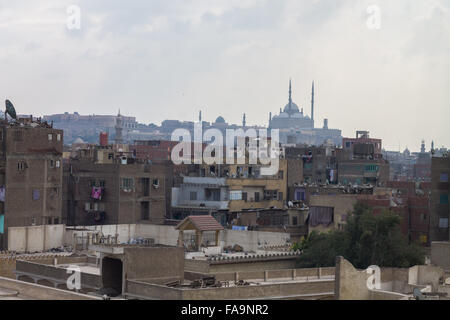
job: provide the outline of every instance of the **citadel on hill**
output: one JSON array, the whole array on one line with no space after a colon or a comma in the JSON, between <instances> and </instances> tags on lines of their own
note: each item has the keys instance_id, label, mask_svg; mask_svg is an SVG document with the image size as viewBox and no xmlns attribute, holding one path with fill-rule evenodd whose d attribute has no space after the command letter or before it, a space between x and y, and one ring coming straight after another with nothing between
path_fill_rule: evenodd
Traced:
<instances>
[{"instance_id":1,"label":"citadel on hill","mask_svg":"<svg viewBox=\"0 0 450 320\"><path fill-rule=\"evenodd\" d=\"M107 132L113 140L116 129L116 124L119 117L123 128L122 133L122 140L131 143L136 140L170 140L172 132L179 128L187 129L193 133L194 121L164 120L160 126L153 124L146 125L138 122L134 116L122 116L119 111L118 115L81 115L76 112L72 114L67 113L43 116L43 120L53 124L55 128L64 129L65 139L65 144L76 142L96 143L100 132ZM320 146L324 144L340 146L342 142L341 130L328 128L328 119L324 119L323 128L315 128L314 121L314 82L312 88L311 111L310 116L304 114L303 109L292 101L292 84L290 80L288 102L278 115L269 115L268 129L280 129L280 143L285 144L303 144ZM203 121L201 110L197 120L202 123L204 130L211 128L218 129L224 133L228 129L267 129L263 126L247 126L247 116L244 112L241 124L229 124L222 116L218 116L214 122Z\"/></svg>"}]
</instances>

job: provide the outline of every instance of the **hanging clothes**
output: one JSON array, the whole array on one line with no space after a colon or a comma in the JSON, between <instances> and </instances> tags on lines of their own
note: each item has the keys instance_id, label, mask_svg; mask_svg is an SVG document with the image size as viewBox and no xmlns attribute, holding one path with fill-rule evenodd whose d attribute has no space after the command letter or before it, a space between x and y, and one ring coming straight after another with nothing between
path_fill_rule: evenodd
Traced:
<instances>
[{"instance_id":1,"label":"hanging clothes","mask_svg":"<svg viewBox=\"0 0 450 320\"><path fill-rule=\"evenodd\" d=\"M91 196L93 199L101 200L102 196L102 188L100 187L92 187L92 191Z\"/></svg>"}]
</instances>

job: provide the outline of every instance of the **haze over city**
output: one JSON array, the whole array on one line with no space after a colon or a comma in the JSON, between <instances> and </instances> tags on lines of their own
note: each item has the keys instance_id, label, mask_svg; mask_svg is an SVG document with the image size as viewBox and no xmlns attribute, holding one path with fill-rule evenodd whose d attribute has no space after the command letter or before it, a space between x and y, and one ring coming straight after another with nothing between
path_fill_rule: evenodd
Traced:
<instances>
[{"instance_id":1,"label":"haze over city","mask_svg":"<svg viewBox=\"0 0 450 320\"><path fill-rule=\"evenodd\" d=\"M343 136L353 136L356 130L370 130L371 136L383 138L383 148L394 150L407 148L418 152L422 138L426 141L428 150L433 139L437 146L450 145L450 134L448 127L450 91L450 3L444 0L394 1L258 1L254 0L145 2L128 0L126 7L122 1L47 1L36 2L22 1L0 1L0 39L2 43L0 93L13 101L19 113L39 115L77 111L81 114L116 114L119 107L124 115L134 115L140 123L158 123L166 119L195 120L200 109L206 121L213 121L221 114L229 123L240 123L244 111L250 125L267 125L269 112L277 113L288 101L288 81L292 78L293 101L309 113L311 82L316 84L316 122L319 127L327 117L331 128L341 128ZM76 4L81 10L81 29L69 30L66 25L67 6ZM380 29L370 29L367 25L369 4L380 8Z\"/></svg>"}]
</instances>

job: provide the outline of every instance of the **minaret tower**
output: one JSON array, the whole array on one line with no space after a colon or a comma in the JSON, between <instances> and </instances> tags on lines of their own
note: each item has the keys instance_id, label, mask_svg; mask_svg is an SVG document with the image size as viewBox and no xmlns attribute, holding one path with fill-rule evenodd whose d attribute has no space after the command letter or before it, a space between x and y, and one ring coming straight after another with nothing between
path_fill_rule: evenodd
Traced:
<instances>
[{"instance_id":1,"label":"minaret tower","mask_svg":"<svg viewBox=\"0 0 450 320\"><path fill-rule=\"evenodd\" d=\"M122 133L123 129L123 119L120 113L120 108L116 119L115 134L115 143L118 144L123 144L123 137Z\"/></svg>"},{"instance_id":2,"label":"minaret tower","mask_svg":"<svg viewBox=\"0 0 450 320\"><path fill-rule=\"evenodd\" d=\"M292 89L291 84L291 80L290 78L289 85L289 110L293 109L292 108Z\"/></svg>"}]
</instances>

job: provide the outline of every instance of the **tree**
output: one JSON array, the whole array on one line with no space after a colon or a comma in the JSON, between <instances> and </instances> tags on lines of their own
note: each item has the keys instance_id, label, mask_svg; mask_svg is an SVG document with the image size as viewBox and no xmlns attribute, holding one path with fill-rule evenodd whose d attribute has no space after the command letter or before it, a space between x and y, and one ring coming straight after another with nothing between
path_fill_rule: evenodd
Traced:
<instances>
[{"instance_id":1,"label":"tree","mask_svg":"<svg viewBox=\"0 0 450 320\"><path fill-rule=\"evenodd\" d=\"M364 269L371 265L377 265L381 267L408 267L424 263L424 249L416 244L409 245L406 238L401 232L400 227L401 218L396 214L389 211L385 211L378 215L374 215L371 209L365 204L358 202L349 216L346 225L343 230L336 230L326 233L318 234L313 231L301 245L302 253L299 262L299 267L326 267L335 265L335 256L343 256L357 268Z\"/></svg>"}]
</instances>

